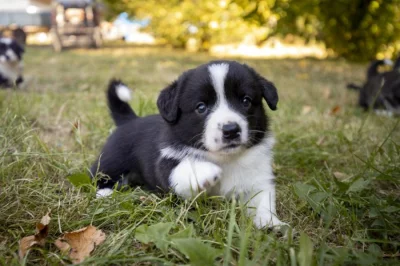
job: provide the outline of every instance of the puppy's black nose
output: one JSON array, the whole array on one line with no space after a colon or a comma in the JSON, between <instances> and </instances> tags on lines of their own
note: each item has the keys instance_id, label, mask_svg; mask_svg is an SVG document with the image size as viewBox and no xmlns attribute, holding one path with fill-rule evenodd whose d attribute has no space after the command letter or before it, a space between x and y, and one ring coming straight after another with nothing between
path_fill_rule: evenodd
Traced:
<instances>
[{"instance_id":1,"label":"puppy's black nose","mask_svg":"<svg viewBox=\"0 0 400 266\"><path fill-rule=\"evenodd\" d=\"M229 123L224 125L223 124L222 130L224 139L229 140L233 140L239 137L240 137L241 131L241 129L237 123Z\"/></svg>"}]
</instances>

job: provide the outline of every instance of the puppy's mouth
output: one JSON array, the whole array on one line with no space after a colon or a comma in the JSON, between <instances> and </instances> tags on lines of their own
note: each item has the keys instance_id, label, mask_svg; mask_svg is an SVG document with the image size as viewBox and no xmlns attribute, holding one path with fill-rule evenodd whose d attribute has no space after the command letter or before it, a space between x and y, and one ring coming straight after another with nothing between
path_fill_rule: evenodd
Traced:
<instances>
[{"instance_id":1,"label":"puppy's mouth","mask_svg":"<svg viewBox=\"0 0 400 266\"><path fill-rule=\"evenodd\" d=\"M243 149L243 144L241 143L231 143L226 145L219 150L219 152L223 153L230 154L238 152Z\"/></svg>"}]
</instances>

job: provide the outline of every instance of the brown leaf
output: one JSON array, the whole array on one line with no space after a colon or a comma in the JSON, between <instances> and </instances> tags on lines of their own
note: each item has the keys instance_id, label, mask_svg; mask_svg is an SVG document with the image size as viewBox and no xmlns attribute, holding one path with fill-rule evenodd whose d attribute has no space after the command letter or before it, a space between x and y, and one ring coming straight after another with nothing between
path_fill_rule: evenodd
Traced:
<instances>
[{"instance_id":1,"label":"brown leaf","mask_svg":"<svg viewBox=\"0 0 400 266\"><path fill-rule=\"evenodd\" d=\"M21 239L19 243L19 258L22 260L25 256L27 252L31 247L35 245L44 246L45 244L45 238L47 237L49 228L48 229L51 218L49 217L50 211L46 214L46 215L42 217L41 221L36 225L36 231L35 235L28 236Z\"/></svg>"},{"instance_id":2,"label":"brown leaf","mask_svg":"<svg viewBox=\"0 0 400 266\"><path fill-rule=\"evenodd\" d=\"M330 114L331 115L336 115L341 109L341 107L337 105L335 107L331 109Z\"/></svg>"},{"instance_id":3,"label":"brown leaf","mask_svg":"<svg viewBox=\"0 0 400 266\"><path fill-rule=\"evenodd\" d=\"M302 114L305 115L311 112L312 108L312 107L308 105L304 105L306 106L303 106L302 110Z\"/></svg>"},{"instance_id":4,"label":"brown leaf","mask_svg":"<svg viewBox=\"0 0 400 266\"><path fill-rule=\"evenodd\" d=\"M317 146L321 146L324 142L326 137L325 136L321 136L316 143Z\"/></svg>"},{"instance_id":5,"label":"brown leaf","mask_svg":"<svg viewBox=\"0 0 400 266\"><path fill-rule=\"evenodd\" d=\"M67 232L60 238L55 241L55 245L64 253L68 253L68 255L71 259L74 264L81 263L85 258L89 257L91 252L95 249L95 247L103 243L106 237L105 233L93 226L89 226L72 232Z\"/></svg>"},{"instance_id":6,"label":"brown leaf","mask_svg":"<svg viewBox=\"0 0 400 266\"><path fill-rule=\"evenodd\" d=\"M331 91L330 88L325 88L323 91L323 98L325 99L329 99L331 95Z\"/></svg>"},{"instance_id":7,"label":"brown leaf","mask_svg":"<svg viewBox=\"0 0 400 266\"><path fill-rule=\"evenodd\" d=\"M333 172L333 175L339 180L344 180L348 178L349 176L347 174L340 172Z\"/></svg>"}]
</instances>

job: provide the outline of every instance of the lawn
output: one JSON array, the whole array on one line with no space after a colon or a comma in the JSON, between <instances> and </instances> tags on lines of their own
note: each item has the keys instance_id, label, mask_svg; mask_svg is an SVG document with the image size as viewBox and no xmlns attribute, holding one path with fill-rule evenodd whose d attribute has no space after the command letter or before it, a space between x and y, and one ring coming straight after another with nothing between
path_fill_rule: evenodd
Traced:
<instances>
[{"instance_id":1,"label":"lawn","mask_svg":"<svg viewBox=\"0 0 400 266\"><path fill-rule=\"evenodd\" d=\"M131 47L112 47L95 50L69 50L56 55L50 48L28 47L25 59L26 88L20 91L0 90L0 265L18 265L18 242L22 237L34 234L36 224L50 208L52 219L46 245L32 249L22 263L30 265L49 265L69 263L68 257L60 253L53 243L63 232L76 230L91 224L103 230L107 236L105 242L96 248L84 265L124 265L181 264L206 265L213 261L217 265L378 265L400 263L400 120L363 112L356 107L357 95L345 89L346 82L363 80L366 65L348 63L342 60L256 60L236 59L247 63L276 84L280 98L278 111L269 113L277 140L274 167L277 178L277 205L279 217L295 229L287 234L255 229L240 203L219 198L200 198L194 201L185 201L171 194L163 195L152 194L139 189L114 193L113 197L96 199L94 186L75 187L66 178L73 173L84 173L95 158L114 126L108 113L104 92L109 78L116 77L123 79L134 91L133 107L141 115L157 113L155 102L159 91L185 70L214 59L206 54L194 54L159 48Z\"/></svg>"}]
</instances>

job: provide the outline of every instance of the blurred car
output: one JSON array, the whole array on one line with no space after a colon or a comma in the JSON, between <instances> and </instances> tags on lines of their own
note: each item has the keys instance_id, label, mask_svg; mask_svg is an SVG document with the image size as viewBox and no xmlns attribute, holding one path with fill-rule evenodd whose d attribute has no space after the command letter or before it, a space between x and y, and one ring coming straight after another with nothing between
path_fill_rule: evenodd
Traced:
<instances>
[{"instance_id":1,"label":"blurred car","mask_svg":"<svg viewBox=\"0 0 400 266\"><path fill-rule=\"evenodd\" d=\"M102 7L94 0L58 0L53 2L52 15L52 25L50 33L51 33L53 48L57 51L61 51L63 48L76 45L96 48L102 45L102 39L100 25Z\"/></svg>"}]
</instances>

